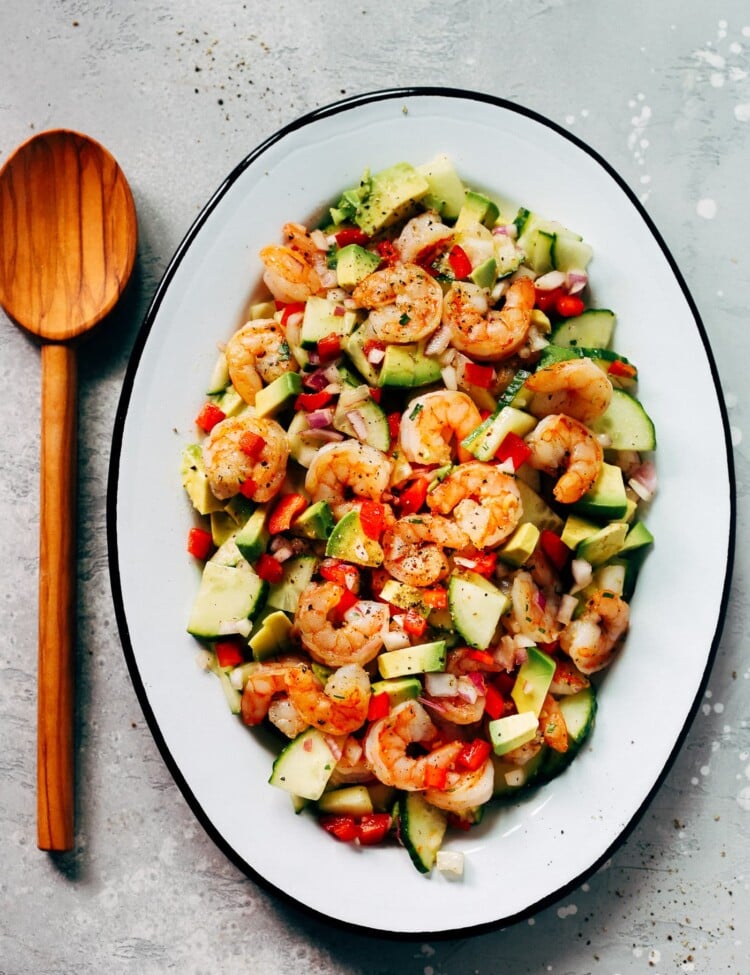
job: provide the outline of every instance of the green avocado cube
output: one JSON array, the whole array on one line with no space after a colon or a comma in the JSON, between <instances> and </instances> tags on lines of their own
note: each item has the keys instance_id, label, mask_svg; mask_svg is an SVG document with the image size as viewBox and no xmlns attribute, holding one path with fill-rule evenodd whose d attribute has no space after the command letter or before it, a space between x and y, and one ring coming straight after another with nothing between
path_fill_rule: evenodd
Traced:
<instances>
[{"instance_id":1,"label":"green avocado cube","mask_svg":"<svg viewBox=\"0 0 750 975\"><path fill-rule=\"evenodd\" d=\"M499 558L508 565L518 568L530 558L540 538L540 529L530 522L525 522L518 526L510 537L498 551Z\"/></svg>"},{"instance_id":2,"label":"green avocado cube","mask_svg":"<svg viewBox=\"0 0 750 975\"><path fill-rule=\"evenodd\" d=\"M302 381L298 372L285 372L256 394L255 409L257 416L262 417L272 415L288 404L289 400L295 397L302 392Z\"/></svg>"},{"instance_id":3,"label":"green avocado cube","mask_svg":"<svg viewBox=\"0 0 750 975\"><path fill-rule=\"evenodd\" d=\"M488 228L492 228L499 217L499 207L485 195L475 191L469 190L466 194L464 203L457 219L455 227L456 231L460 231L477 223L482 224Z\"/></svg>"},{"instance_id":4,"label":"green avocado cube","mask_svg":"<svg viewBox=\"0 0 750 975\"><path fill-rule=\"evenodd\" d=\"M422 197L421 203L425 208L435 210L445 219L454 220L458 217L466 196L466 190L449 157L445 154L438 154L432 161L417 167L418 172L426 179L429 187L426 195Z\"/></svg>"},{"instance_id":5,"label":"green avocado cube","mask_svg":"<svg viewBox=\"0 0 750 975\"><path fill-rule=\"evenodd\" d=\"M481 288L487 289L491 289L495 282L497 274L497 262L492 256L473 269L470 276L474 284Z\"/></svg>"},{"instance_id":6,"label":"green avocado cube","mask_svg":"<svg viewBox=\"0 0 750 975\"><path fill-rule=\"evenodd\" d=\"M291 534L317 540L326 540L330 537L335 523L332 511L327 501L321 500L310 506L295 519L291 527Z\"/></svg>"},{"instance_id":7,"label":"green avocado cube","mask_svg":"<svg viewBox=\"0 0 750 975\"><path fill-rule=\"evenodd\" d=\"M386 692L391 708L407 700L417 699L422 692L422 685L417 677L401 677L380 680L372 683L371 692L373 696Z\"/></svg>"},{"instance_id":8,"label":"green avocado cube","mask_svg":"<svg viewBox=\"0 0 750 975\"><path fill-rule=\"evenodd\" d=\"M263 620L259 628L250 638L248 642L255 661L262 661L288 651L294 646L291 637L292 622L287 614L280 610L276 610L269 613Z\"/></svg>"},{"instance_id":9,"label":"green avocado cube","mask_svg":"<svg viewBox=\"0 0 750 975\"><path fill-rule=\"evenodd\" d=\"M367 250L358 244L349 244L339 250L336 256L337 261L336 266L337 282L340 287L347 288L352 288L378 268L381 262L379 254Z\"/></svg>"},{"instance_id":10,"label":"green avocado cube","mask_svg":"<svg viewBox=\"0 0 750 975\"><path fill-rule=\"evenodd\" d=\"M605 521L620 519L627 513L628 503L622 471L619 467L603 461L598 475L592 487L572 506L576 512L595 519Z\"/></svg>"},{"instance_id":11,"label":"green avocado cube","mask_svg":"<svg viewBox=\"0 0 750 975\"><path fill-rule=\"evenodd\" d=\"M549 656L535 647L530 647L527 652L527 659L519 669L511 694L519 713L531 712L538 717L542 706L549 690L556 668L555 661Z\"/></svg>"},{"instance_id":12,"label":"green avocado cube","mask_svg":"<svg viewBox=\"0 0 750 975\"><path fill-rule=\"evenodd\" d=\"M180 470L183 486L193 506L199 514L206 515L223 509L223 503L215 497L210 490L203 462L202 447L198 444L190 444L183 449Z\"/></svg>"},{"instance_id":13,"label":"green avocado cube","mask_svg":"<svg viewBox=\"0 0 750 975\"><path fill-rule=\"evenodd\" d=\"M381 653L377 659L379 672L384 679L402 677L413 674L444 671L446 662L446 643L442 640L429 643L406 647L402 649Z\"/></svg>"},{"instance_id":14,"label":"green avocado cube","mask_svg":"<svg viewBox=\"0 0 750 975\"><path fill-rule=\"evenodd\" d=\"M441 366L438 359L426 356L423 351L423 345L418 342L401 345L390 344L386 347L377 384L382 387L417 387L436 382L441 376Z\"/></svg>"},{"instance_id":15,"label":"green avocado cube","mask_svg":"<svg viewBox=\"0 0 750 975\"><path fill-rule=\"evenodd\" d=\"M572 551L575 551L580 543L585 539L597 533L600 529L599 525L578 515L571 513L566 519L561 537L562 542Z\"/></svg>"},{"instance_id":16,"label":"green avocado cube","mask_svg":"<svg viewBox=\"0 0 750 975\"><path fill-rule=\"evenodd\" d=\"M624 522L612 522L593 534L583 539L576 550L576 557L585 560L593 566L602 565L620 552L624 544L629 528L628 524Z\"/></svg>"},{"instance_id":17,"label":"green avocado cube","mask_svg":"<svg viewBox=\"0 0 750 975\"><path fill-rule=\"evenodd\" d=\"M531 711L514 714L493 720L488 723L488 730L495 755L501 756L530 741L536 736L538 725L538 717Z\"/></svg>"},{"instance_id":18,"label":"green avocado cube","mask_svg":"<svg viewBox=\"0 0 750 975\"><path fill-rule=\"evenodd\" d=\"M259 505L252 514L234 538L234 543L244 558L249 562L254 562L261 553L265 551L269 537L268 530L266 524L269 512L269 505Z\"/></svg>"},{"instance_id":19,"label":"green avocado cube","mask_svg":"<svg viewBox=\"0 0 750 975\"><path fill-rule=\"evenodd\" d=\"M367 567L376 567L382 564L383 558L383 551L379 543L366 535L362 526L359 511L353 508L335 525L328 539L325 553L327 557L338 558L359 565Z\"/></svg>"},{"instance_id":20,"label":"green avocado cube","mask_svg":"<svg viewBox=\"0 0 750 975\"><path fill-rule=\"evenodd\" d=\"M408 162L400 162L371 176L369 190L357 206L354 220L364 232L371 236L411 212L418 201L429 192L429 182Z\"/></svg>"}]
</instances>

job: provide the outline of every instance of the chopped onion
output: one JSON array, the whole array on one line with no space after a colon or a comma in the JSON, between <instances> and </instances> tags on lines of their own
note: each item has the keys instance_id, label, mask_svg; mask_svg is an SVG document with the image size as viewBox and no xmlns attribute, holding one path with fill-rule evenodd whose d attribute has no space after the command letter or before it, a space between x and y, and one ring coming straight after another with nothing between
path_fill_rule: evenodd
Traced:
<instances>
[{"instance_id":1,"label":"chopped onion","mask_svg":"<svg viewBox=\"0 0 750 975\"><path fill-rule=\"evenodd\" d=\"M492 304L495 304L505 293L510 283L508 279L504 278L497 282L490 293L490 300Z\"/></svg>"},{"instance_id":2,"label":"chopped onion","mask_svg":"<svg viewBox=\"0 0 750 975\"><path fill-rule=\"evenodd\" d=\"M303 386L314 391L322 391L329 383L329 379L326 374L325 370L319 369L303 375Z\"/></svg>"},{"instance_id":3,"label":"chopped onion","mask_svg":"<svg viewBox=\"0 0 750 975\"><path fill-rule=\"evenodd\" d=\"M232 620L221 622L218 627L219 636L228 636L236 634L248 638L252 629L252 624L250 620L246 619Z\"/></svg>"},{"instance_id":4,"label":"chopped onion","mask_svg":"<svg viewBox=\"0 0 750 975\"><path fill-rule=\"evenodd\" d=\"M451 366L445 366L441 371L441 375L445 386L448 390L455 391L458 389L457 371L454 366L450 365Z\"/></svg>"},{"instance_id":5,"label":"chopped onion","mask_svg":"<svg viewBox=\"0 0 750 975\"><path fill-rule=\"evenodd\" d=\"M403 629L395 628L387 631L383 636L384 647L389 651L403 649L410 644L409 636Z\"/></svg>"},{"instance_id":6,"label":"chopped onion","mask_svg":"<svg viewBox=\"0 0 750 975\"><path fill-rule=\"evenodd\" d=\"M650 500L656 491L657 483L656 469L654 464L650 461L644 461L633 474L629 484L643 500ZM633 482L640 486L647 494L645 497L638 489Z\"/></svg>"},{"instance_id":7,"label":"chopped onion","mask_svg":"<svg viewBox=\"0 0 750 975\"><path fill-rule=\"evenodd\" d=\"M486 692L486 686L484 674L475 670L466 675L472 682L480 695L484 695Z\"/></svg>"},{"instance_id":8,"label":"chopped onion","mask_svg":"<svg viewBox=\"0 0 750 975\"><path fill-rule=\"evenodd\" d=\"M330 407L325 407L312 411L307 414L307 420L310 429L319 429L329 427L333 421L334 413L334 409Z\"/></svg>"},{"instance_id":9,"label":"chopped onion","mask_svg":"<svg viewBox=\"0 0 750 975\"><path fill-rule=\"evenodd\" d=\"M324 372L327 379L330 383L340 384L341 378L337 364L333 363L325 367Z\"/></svg>"},{"instance_id":10,"label":"chopped onion","mask_svg":"<svg viewBox=\"0 0 750 975\"><path fill-rule=\"evenodd\" d=\"M459 851L438 850L436 858L436 867L439 872L450 878L459 878L463 875L464 867L464 853Z\"/></svg>"},{"instance_id":11,"label":"chopped onion","mask_svg":"<svg viewBox=\"0 0 750 975\"><path fill-rule=\"evenodd\" d=\"M334 288L337 284L337 276L334 270L327 269L319 271L318 275L322 288L327 289Z\"/></svg>"},{"instance_id":12,"label":"chopped onion","mask_svg":"<svg viewBox=\"0 0 750 975\"><path fill-rule=\"evenodd\" d=\"M347 735L345 743L342 752L342 758L345 758L348 764L355 765L359 762L363 754L363 746L351 735Z\"/></svg>"},{"instance_id":13,"label":"chopped onion","mask_svg":"<svg viewBox=\"0 0 750 975\"><path fill-rule=\"evenodd\" d=\"M329 238L319 229L315 229L310 234L311 239L318 250L327 251L332 245ZM335 237L332 242L335 243Z\"/></svg>"},{"instance_id":14,"label":"chopped onion","mask_svg":"<svg viewBox=\"0 0 750 975\"><path fill-rule=\"evenodd\" d=\"M209 670L212 662L213 656L209 650L201 650L196 655L195 660L198 667L203 670Z\"/></svg>"},{"instance_id":15,"label":"chopped onion","mask_svg":"<svg viewBox=\"0 0 750 975\"><path fill-rule=\"evenodd\" d=\"M445 713L447 710L444 704L442 704L438 698L425 698L420 696L417 699L419 703L439 713Z\"/></svg>"},{"instance_id":16,"label":"chopped onion","mask_svg":"<svg viewBox=\"0 0 750 975\"><path fill-rule=\"evenodd\" d=\"M518 787L524 784L525 778L525 774L523 768L514 768L504 773L504 778L507 785L512 788L514 787Z\"/></svg>"},{"instance_id":17,"label":"chopped onion","mask_svg":"<svg viewBox=\"0 0 750 975\"><path fill-rule=\"evenodd\" d=\"M595 435L595 439L597 439L603 448L606 449L610 447L612 442L610 434L604 433L599 433Z\"/></svg>"},{"instance_id":18,"label":"chopped onion","mask_svg":"<svg viewBox=\"0 0 750 975\"><path fill-rule=\"evenodd\" d=\"M301 437L305 442L309 441L313 441L317 443L338 442L344 439L343 434L337 431L327 427L306 430L302 432Z\"/></svg>"},{"instance_id":19,"label":"chopped onion","mask_svg":"<svg viewBox=\"0 0 750 975\"><path fill-rule=\"evenodd\" d=\"M498 225L492 228L493 235L500 236L507 236L515 239L518 234L517 228L515 224L507 224L503 225Z\"/></svg>"},{"instance_id":20,"label":"chopped onion","mask_svg":"<svg viewBox=\"0 0 750 975\"><path fill-rule=\"evenodd\" d=\"M561 287L566 283L566 276L562 271L554 270L539 276L534 283L535 287L543 291L551 291Z\"/></svg>"},{"instance_id":21,"label":"chopped onion","mask_svg":"<svg viewBox=\"0 0 750 975\"><path fill-rule=\"evenodd\" d=\"M573 295L578 293L584 289L588 283L588 275L584 270L572 269L567 272L566 279L566 284L569 294Z\"/></svg>"},{"instance_id":22,"label":"chopped onion","mask_svg":"<svg viewBox=\"0 0 750 975\"><path fill-rule=\"evenodd\" d=\"M424 681L425 691L432 697L440 698L443 697L456 697L458 680L454 675L446 672L430 672L425 674Z\"/></svg>"},{"instance_id":23,"label":"chopped onion","mask_svg":"<svg viewBox=\"0 0 750 975\"><path fill-rule=\"evenodd\" d=\"M433 355L441 353L447 348L450 342L451 332L447 326L440 326L433 334L428 341L425 347L425 355Z\"/></svg>"},{"instance_id":24,"label":"chopped onion","mask_svg":"<svg viewBox=\"0 0 750 975\"><path fill-rule=\"evenodd\" d=\"M325 735L325 741L329 748L336 763L339 762L343 755L343 750L340 738L333 735Z\"/></svg>"},{"instance_id":25,"label":"chopped onion","mask_svg":"<svg viewBox=\"0 0 750 975\"><path fill-rule=\"evenodd\" d=\"M638 496L642 500L646 502L650 501L653 496L653 492L648 489L642 482L635 478L631 478L628 483L628 485Z\"/></svg>"},{"instance_id":26,"label":"chopped onion","mask_svg":"<svg viewBox=\"0 0 750 975\"><path fill-rule=\"evenodd\" d=\"M573 559L571 563L571 571L575 582L575 586L571 588L571 594L583 588L591 582L593 572L591 564L587 561L583 559Z\"/></svg>"},{"instance_id":27,"label":"chopped onion","mask_svg":"<svg viewBox=\"0 0 750 975\"><path fill-rule=\"evenodd\" d=\"M368 399L371 395L370 387L365 384L362 384L352 389L348 388L342 396L342 406L347 408L351 407Z\"/></svg>"},{"instance_id":28,"label":"chopped onion","mask_svg":"<svg viewBox=\"0 0 750 975\"><path fill-rule=\"evenodd\" d=\"M359 440L363 442L367 440L369 431L366 421L360 410L351 410L346 413L346 417Z\"/></svg>"},{"instance_id":29,"label":"chopped onion","mask_svg":"<svg viewBox=\"0 0 750 975\"><path fill-rule=\"evenodd\" d=\"M479 693L473 681L467 676L462 676L458 679L457 696L468 703L472 704L475 703L479 695Z\"/></svg>"},{"instance_id":30,"label":"chopped onion","mask_svg":"<svg viewBox=\"0 0 750 975\"><path fill-rule=\"evenodd\" d=\"M282 564L294 555L292 548L287 545L283 545L273 552L273 557Z\"/></svg>"},{"instance_id":31,"label":"chopped onion","mask_svg":"<svg viewBox=\"0 0 750 975\"><path fill-rule=\"evenodd\" d=\"M515 644L517 648L526 648L536 646L536 642L529 637L523 634L519 634L515 636Z\"/></svg>"},{"instance_id":32,"label":"chopped onion","mask_svg":"<svg viewBox=\"0 0 750 975\"><path fill-rule=\"evenodd\" d=\"M341 304L337 304L334 309L333 313L335 317L342 317L345 315L346 311L345 307Z\"/></svg>"},{"instance_id":33,"label":"chopped onion","mask_svg":"<svg viewBox=\"0 0 750 975\"><path fill-rule=\"evenodd\" d=\"M566 593L561 598L559 609L556 618L556 620L566 626L571 620L574 612L578 604L578 600L573 595Z\"/></svg>"},{"instance_id":34,"label":"chopped onion","mask_svg":"<svg viewBox=\"0 0 750 975\"><path fill-rule=\"evenodd\" d=\"M374 345L367 353L367 359L371 364L376 365L380 364L383 360L385 356L385 350Z\"/></svg>"}]
</instances>

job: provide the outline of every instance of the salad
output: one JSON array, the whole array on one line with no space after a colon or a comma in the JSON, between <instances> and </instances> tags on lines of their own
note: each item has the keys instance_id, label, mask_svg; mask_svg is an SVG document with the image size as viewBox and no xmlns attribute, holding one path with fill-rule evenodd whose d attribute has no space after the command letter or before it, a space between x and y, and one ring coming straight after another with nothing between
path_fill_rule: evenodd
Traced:
<instances>
[{"instance_id":1,"label":"salad","mask_svg":"<svg viewBox=\"0 0 750 975\"><path fill-rule=\"evenodd\" d=\"M219 679L232 712L249 727L271 727L280 741L268 782L290 794L295 812L312 815L335 839L363 846L400 842L419 871L461 875L464 860L445 838L479 824L487 807L559 775L580 751L594 725L597 675L622 651L638 570L654 539L643 520L656 487L654 426L637 396L637 367L612 347L616 314L592 303L588 270L593 248L574 231L528 208L466 186L446 155L422 165L398 162L343 192L314 228L288 222L279 241L261 248L265 294L222 348L196 418L197 438L182 451L182 481L196 516L186 544L203 571L186 628L202 644L199 660Z\"/></svg>"}]
</instances>

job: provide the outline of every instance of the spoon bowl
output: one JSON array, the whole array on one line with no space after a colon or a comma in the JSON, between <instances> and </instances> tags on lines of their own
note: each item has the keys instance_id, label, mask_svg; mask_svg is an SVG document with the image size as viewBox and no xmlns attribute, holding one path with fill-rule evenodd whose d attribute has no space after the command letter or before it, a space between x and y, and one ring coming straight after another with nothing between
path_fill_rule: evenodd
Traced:
<instances>
[{"instance_id":1,"label":"spoon bowl","mask_svg":"<svg viewBox=\"0 0 750 975\"><path fill-rule=\"evenodd\" d=\"M112 155L95 140L74 131L59 129L37 134L17 148L0 170L0 303L10 318L42 342L40 496L37 783L37 843L42 850L69 851L74 845L74 713L76 440L77 414L75 340L99 323L111 311L126 286L134 266L137 240L136 210L128 183Z\"/></svg>"}]
</instances>

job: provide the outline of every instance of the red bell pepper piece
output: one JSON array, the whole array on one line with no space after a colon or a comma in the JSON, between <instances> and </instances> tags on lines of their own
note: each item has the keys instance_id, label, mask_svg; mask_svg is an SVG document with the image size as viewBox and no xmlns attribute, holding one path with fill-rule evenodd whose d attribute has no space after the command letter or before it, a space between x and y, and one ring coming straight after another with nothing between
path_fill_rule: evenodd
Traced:
<instances>
[{"instance_id":1,"label":"red bell pepper piece","mask_svg":"<svg viewBox=\"0 0 750 975\"><path fill-rule=\"evenodd\" d=\"M333 394L325 390L314 393L302 393L298 395L295 401L295 409L299 411L311 412L319 409L325 406L333 399Z\"/></svg>"},{"instance_id":2,"label":"red bell pepper piece","mask_svg":"<svg viewBox=\"0 0 750 975\"><path fill-rule=\"evenodd\" d=\"M370 396L375 402L379 404L382 398L382 389L378 387L369 387Z\"/></svg>"},{"instance_id":3,"label":"red bell pepper piece","mask_svg":"<svg viewBox=\"0 0 750 975\"><path fill-rule=\"evenodd\" d=\"M355 591L356 590L359 577L359 571L355 566L347 562L333 558L325 558L319 567L318 571L321 577L327 581L332 582L345 588Z\"/></svg>"},{"instance_id":4,"label":"red bell pepper piece","mask_svg":"<svg viewBox=\"0 0 750 975\"><path fill-rule=\"evenodd\" d=\"M583 313L585 309L585 305L582 299L577 296L562 294L556 298L554 305L556 311L562 318L575 317Z\"/></svg>"},{"instance_id":5,"label":"red bell pepper piece","mask_svg":"<svg viewBox=\"0 0 750 975\"><path fill-rule=\"evenodd\" d=\"M187 550L189 554L201 560L205 560L210 553L213 547L213 539L211 533L201 528L194 527L189 530L187 545Z\"/></svg>"},{"instance_id":6,"label":"red bell pepper piece","mask_svg":"<svg viewBox=\"0 0 750 975\"><path fill-rule=\"evenodd\" d=\"M290 318L294 315L299 314L303 314L306 306L306 302L294 302L284 305L281 317L281 325L286 326Z\"/></svg>"},{"instance_id":7,"label":"red bell pepper piece","mask_svg":"<svg viewBox=\"0 0 750 975\"><path fill-rule=\"evenodd\" d=\"M331 333L319 340L317 344L317 351L321 361L324 362L332 360L338 357L341 352L341 347L340 336L336 333Z\"/></svg>"},{"instance_id":8,"label":"red bell pepper piece","mask_svg":"<svg viewBox=\"0 0 750 975\"><path fill-rule=\"evenodd\" d=\"M333 611L332 615L334 622L341 623L347 611L358 602L358 595L344 585L341 596Z\"/></svg>"},{"instance_id":9,"label":"red bell pepper piece","mask_svg":"<svg viewBox=\"0 0 750 975\"><path fill-rule=\"evenodd\" d=\"M376 251L385 263L390 266L400 262L400 256L393 242L389 240L381 240L376 246Z\"/></svg>"},{"instance_id":10,"label":"red bell pepper piece","mask_svg":"<svg viewBox=\"0 0 750 975\"><path fill-rule=\"evenodd\" d=\"M427 627L427 619L414 610L408 609L403 616L403 628L405 632L411 636L420 637L424 634Z\"/></svg>"},{"instance_id":11,"label":"red bell pepper piece","mask_svg":"<svg viewBox=\"0 0 750 975\"><path fill-rule=\"evenodd\" d=\"M510 459L515 470L516 470L527 460L531 453L531 449L527 443L518 435L511 431L505 437L497 449L495 455L495 459L502 463Z\"/></svg>"},{"instance_id":12,"label":"red bell pepper piece","mask_svg":"<svg viewBox=\"0 0 750 975\"><path fill-rule=\"evenodd\" d=\"M390 814L386 813L370 813L362 815L357 823L357 834L356 838L361 845L373 845L383 840L390 830L392 823L392 818Z\"/></svg>"},{"instance_id":13,"label":"red bell pepper piece","mask_svg":"<svg viewBox=\"0 0 750 975\"><path fill-rule=\"evenodd\" d=\"M397 442L399 437L401 418L401 414L397 412L394 412L387 414L387 419L391 441L393 443Z\"/></svg>"},{"instance_id":14,"label":"red bell pepper piece","mask_svg":"<svg viewBox=\"0 0 750 975\"><path fill-rule=\"evenodd\" d=\"M268 529L270 534L274 535L288 530L298 515L307 508L309 503L303 495L295 493L290 493L281 496L276 503L270 514L268 522Z\"/></svg>"},{"instance_id":15,"label":"red bell pepper piece","mask_svg":"<svg viewBox=\"0 0 750 975\"><path fill-rule=\"evenodd\" d=\"M431 788L441 790L445 788L447 781L447 775L448 769L445 767L440 767L435 765L427 764L425 772L425 788Z\"/></svg>"},{"instance_id":16,"label":"red bell pepper piece","mask_svg":"<svg viewBox=\"0 0 750 975\"><path fill-rule=\"evenodd\" d=\"M637 370L635 366L630 363L625 362L621 360L613 360L608 367L608 373L620 377L630 379L635 379L637 376Z\"/></svg>"},{"instance_id":17,"label":"red bell pepper piece","mask_svg":"<svg viewBox=\"0 0 750 975\"><path fill-rule=\"evenodd\" d=\"M466 657L486 667L492 667L496 664L494 658L489 651L472 648L467 651Z\"/></svg>"},{"instance_id":18,"label":"red bell pepper piece","mask_svg":"<svg viewBox=\"0 0 750 975\"><path fill-rule=\"evenodd\" d=\"M491 745L486 739L478 738L474 738L471 742L467 742L459 753L456 760L457 765L469 771L476 771L486 760L489 756L491 751Z\"/></svg>"},{"instance_id":19,"label":"red bell pepper piece","mask_svg":"<svg viewBox=\"0 0 750 975\"><path fill-rule=\"evenodd\" d=\"M252 478L248 477L240 484L240 493L249 500L253 500L253 497L258 487L257 482Z\"/></svg>"},{"instance_id":20,"label":"red bell pepper piece","mask_svg":"<svg viewBox=\"0 0 750 975\"><path fill-rule=\"evenodd\" d=\"M369 242L370 238L359 227L345 227L334 234L335 239L338 247L342 248L353 243L364 247Z\"/></svg>"},{"instance_id":21,"label":"red bell pepper piece","mask_svg":"<svg viewBox=\"0 0 750 975\"><path fill-rule=\"evenodd\" d=\"M417 478L402 492L398 500L399 507L402 515L411 514L419 511L422 507L426 498L428 486L428 481L424 478Z\"/></svg>"},{"instance_id":22,"label":"red bell pepper piece","mask_svg":"<svg viewBox=\"0 0 750 975\"><path fill-rule=\"evenodd\" d=\"M255 564L255 570L258 576L263 580L273 584L280 582L283 577L283 565L276 559L266 553L262 553Z\"/></svg>"},{"instance_id":23,"label":"red bell pepper piece","mask_svg":"<svg viewBox=\"0 0 750 975\"><path fill-rule=\"evenodd\" d=\"M559 535L549 529L543 529L540 535L539 543L544 553L558 571L562 571L568 563L572 553L569 547L564 543Z\"/></svg>"},{"instance_id":24,"label":"red bell pepper piece","mask_svg":"<svg viewBox=\"0 0 750 975\"><path fill-rule=\"evenodd\" d=\"M367 721L375 721L387 716L390 710L390 699L387 691L380 692L382 693L372 695L369 699Z\"/></svg>"},{"instance_id":25,"label":"red bell pepper piece","mask_svg":"<svg viewBox=\"0 0 750 975\"><path fill-rule=\"evenodd\" d=\"M257 459L261 453L266 444L265 438L251 431L245 431L240 438L239 444L242 452L252 459Z\"/></svg>"},{"instance_id":26,"label":"red bell pepper piece","mask_svg":"<svg viewBox=\"0 0 750 975\"><path fill-rule=\"evenodd\" d=\"M457 279L465 279L471 274L472 266L470 259L464 250L460 245L454 245L448 256L448 262L454 274Z\"/></svg>"},{"instance_id":27,"label":"red bell pepper piece","mask_svg":"<svg viewBox=\"0 0 750 975\"><path fill-rule=\"evenodd\" d=\"M420 250L415 259L415 262L428 273L434 276L436 275L433 265L440 256L445 250L450 238L444 238L426 246Z\"/></svg>"},{"instance_id":28,"label":"red bell pepper piece","mask_svg":"<svg viewBox=\"0 0 750 975\"><path fill-rule=\"evenodd\" d=\"M495 380L495 372L492 366L479 364L472 362L468 362L464 368L464 377L469 384L488 390Z\"/></svg>"},{"instance_id":29,"label":"red bell pepper piece","mask_svg":"<svg viewBox=\"0 0 750 975\"><path fill-rule=\"evenodd\" d=\"M237 641L227 639L218 641L214 644L214 648L219 668L226 668L238 666L243 663L244 657L241 648Z\"/></svg>"},{"instance_id":30,"label":"red bell pepper piece","mask_svg":"<svg viewBox=\"0 0 750 975\"><path fill-rule=\"evenodd\" d=\"M491 576L495 571L497 560L497 554L493 551L486 551L470 556L473 563L472 569L477 573L486 577Z\"/></svg>"},{"instance_id":31,"label":"red bell pepper piece","mask_svg":"<svg viewBox=\"0 0 750 975\"><path fill-rule=\"evenodd\" d=\"M505 701L501 692L493 683L486 686L485 699L485 711L491 719L496 719L505 715Z\"/></svg>"},{"instance_id":32,"label":"red bell pepper piece","mask_svg":"<svg viewBox=\"0 0 750 975\"><path fill-rule=\"evenodd\" d=\"M565 293L561 287L555 289L547 290L535 289L535 307L545 313L554 309L557 299L565 295Z\"/></svg>"},{"instance_id":33,"label":"red bell pepper piece","mask_svg":"<svg viewBox=\"0 0 750 975\"><path fill-rule=\"evenodd\" d=\"M354 817L349 814L333 814L320 817L320 823L323 828L337 839L343 842L353 842L358 837L358 828Z\"/></svg>"},{"instance_id":34,"label":"red bell pepper piece","mask_svg":"<svg viewBox=\"0 0 750 975\"><path fill-rule=\"evenodd\" d=\"M379 503L369 500L363 500L359 509L360 521L364 532L367 537L373 540L377 541L382 533L384 527L385 515L385 506Z\"/></svg>"},{"instance_id":35,"label":"red bell pepper piece","mask_svg":"<svg viewBox=\"0 0 750 975\"><path fill-rule=\"evenodd\" d=\"M213 402L207 401L202 407L195 420L196 425L206 433L210 433L214 426L226 418L226 414Z\"/></svg>"},{"instance_id":36,"label":"red bell pepper piece","mask_svg":"<svg viewBox=\"0 0 750 975\"><path fill-rule=\"evenodd\" d=\"M431 608L436 609L446 609L448 606L448 594L446 589L441 587L434 587L436 588L422 590L422 598L425 604Z\"/></svg>"}]
</instances>

